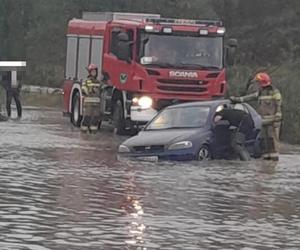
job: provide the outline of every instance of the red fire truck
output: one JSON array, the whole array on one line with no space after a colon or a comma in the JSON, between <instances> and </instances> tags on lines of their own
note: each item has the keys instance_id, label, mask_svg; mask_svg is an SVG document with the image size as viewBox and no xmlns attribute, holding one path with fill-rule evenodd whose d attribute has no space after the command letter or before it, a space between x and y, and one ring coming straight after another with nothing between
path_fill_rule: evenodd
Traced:
<instances>
[{"instance_id":1,"label":"red fire truck","mask_svg":"<svg viewBox=\"0 0 300 250\"><path fill-rule=\"evenodd\" d=\"M111 120L118 133L123 133L127 128L140 123L149 121L159 110L166 106L176 102L207 100L224 97L226 92L225 65L233 63L233 57L236 46L236 40L230 39L226 47L224 44L225 29L221 21L205 20L167 19L154 14L116 13L84 13L82 19L72 19L68 25L66 66L64 88L64 113L70 115L71 121L75 126L79 126L82 118L82 101L81 84L87 77L86 66L91 63L98 65L101 79L107 86L101 96L101 109L105 119Z\"/></svg>"}]
</instances>

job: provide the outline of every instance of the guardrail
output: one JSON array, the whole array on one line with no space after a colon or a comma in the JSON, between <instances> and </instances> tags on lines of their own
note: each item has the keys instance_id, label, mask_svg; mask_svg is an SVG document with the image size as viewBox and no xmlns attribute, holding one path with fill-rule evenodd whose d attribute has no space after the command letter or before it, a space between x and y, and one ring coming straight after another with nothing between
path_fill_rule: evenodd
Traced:
<instances>
[{"instance_id":1,"label":"guardrail","mask_svg":"<svg viewBox=\"0 0 300 250\"><path fill-rule=\"evenodd\" d=\"M47 87L34 85L22 85L22 92L25 93L32 93L49 94L62 94L62 89L58 88Z\"/></svg>"}]
</instances>

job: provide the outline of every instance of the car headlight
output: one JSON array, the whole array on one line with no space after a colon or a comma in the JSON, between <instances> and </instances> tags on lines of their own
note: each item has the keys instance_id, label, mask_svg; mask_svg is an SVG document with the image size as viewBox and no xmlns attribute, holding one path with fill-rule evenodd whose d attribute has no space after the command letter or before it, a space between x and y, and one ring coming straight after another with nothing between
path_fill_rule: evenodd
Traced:
<instances>
[{"instance_id":1,"label":"car headlight","mask_svg":"<svg viewBox=\"0 0 300 250\"><path fill-rule=\"evenodd\" d=\"M123 145L120 145L118 149L118 152L121 153L126 153L130 152L130 150L127 146Z\"/></svg>"},{"instance_id":2,"label":"car headlight","mask_svg":"<svg viewBox=\"0 0 300 250\"><path fill-rule=\"evenodd\" d=\"M172 144L168 147L169 150L173 150L184 149L191 148L193 145L191 141L183 141L179 142Z\"/></svg>"},{"instance_id":3,"label":"car headlight","mask_svg":"<svg viewBox=\"0 0 300 250\"><path fill-rule=\"evenodd\" d=\"M152 98L151 98L147 96L145 96L141 97L138 101L138 105L143 109L147 109L152 107L153 102Z\"/></svg>"}]
</instances>

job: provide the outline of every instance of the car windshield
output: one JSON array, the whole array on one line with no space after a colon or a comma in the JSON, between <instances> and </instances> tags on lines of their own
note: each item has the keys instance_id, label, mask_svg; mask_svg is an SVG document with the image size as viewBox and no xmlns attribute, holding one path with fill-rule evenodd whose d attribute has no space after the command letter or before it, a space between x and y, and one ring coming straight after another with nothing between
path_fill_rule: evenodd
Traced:
<instances>
[{"instance_id":1,"label":"car windshield","mask_svg":"<svg viewBox=\"0 0 300 250\"><path fill-rule=\"evenodd\" d=\"M195 106L191 107L171 108L166 109L159 114L146 128L146 130L159 130L181 128L196 128L203 127L207 121L210 109L209 107L199 106Z\"/></svg>"},{"instance_id":2,"label":"car windshield","mask_svg":"<svg viewBox=\"0 0 300 250\"><path fill-rule=\"evenodd\" d=\"M140 62L145 65L150 64L154 66L161 67L191 68L196 69L221 69L223 66L223 37L206 37L192 36L156 34L144 34L142 37L142 49L140 53Z\"/></svg>"}]
</instances>

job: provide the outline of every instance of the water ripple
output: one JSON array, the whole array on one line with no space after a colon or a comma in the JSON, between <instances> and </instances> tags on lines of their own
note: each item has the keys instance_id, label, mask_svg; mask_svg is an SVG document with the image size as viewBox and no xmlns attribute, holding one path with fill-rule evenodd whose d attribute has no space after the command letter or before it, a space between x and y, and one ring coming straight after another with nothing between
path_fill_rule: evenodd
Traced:
<instances>
[{"instance_id":1,"label":"water ripple","mask_svg":"<svg viewBox=\"0 0 300 250\"><path fill-rule=\"evenodd\" d=\"M182 164L166 162L157 164L122 161L118 161L115 151L118 144L125 138L113 136L108 130L95 136L81 135L78 130L73 128L55 111L28 111L21 122L1 123L0 176L0 249L27 249L31 250L68 249L130 249L139 250L162 249L264 249L298 249L300 244L299 234L300 230L300 171L298 167L299 155L294 153L282 155L278 166L258 161L247 163L218 161L200 164L196 162Z\"/></svg>"}]
</instances>

